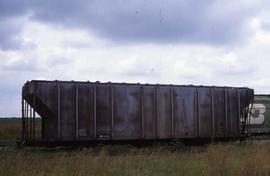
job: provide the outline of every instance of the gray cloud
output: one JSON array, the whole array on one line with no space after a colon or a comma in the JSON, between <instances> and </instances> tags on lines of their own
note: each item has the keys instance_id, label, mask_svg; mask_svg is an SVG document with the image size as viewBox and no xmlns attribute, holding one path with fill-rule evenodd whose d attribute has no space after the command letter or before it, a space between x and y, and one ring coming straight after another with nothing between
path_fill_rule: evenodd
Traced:
<instances>
[{"instance_id":1,"label":"gray cloud","mask_svg":"<svg viewBox=\"0 0 270 176\"><path fill-rule=\"evenodd\" d=\"M64 27L70 27L84 29L92 32L101 37L120 43L135 43L139 42L160 43L173 43L177 42L190 43L223 44L232 43L242 38L247 33L244 29L246 23L253 14L257 12L259 5L253 3L249 4L245 2L239 3L232 3L224 1L218 1L210 0L202 1L192 0L188 1L184 0L173 1L153 0L129 0L131 1L117 0L113 1L99 0L85 1L87 0L69 1L62 0L54 1L52 0L42 1L5 0L0 2L0 14L2 18L8 18L27 14L31 14L31 19ZM0 45L1 49L17 48L20 41L15 39L20 29L16 26L9 24L0 24L3 31L0 37L2 41ZM7 29L12 29L9 33L2 26L7 26Z\"/></svg>"},{"instance_id":2,"label":"gray cloud","mask_svg":"<svg viewBox=\"0 0 270 176\"><path fill-rule=\"evenodd\" d=\"M13 19L7 18L1 19L0 17L0 49L7 50L12 49L16 49L20 48L22 41L20 37L19 36L20 30L21 32L21 27L19 23L14 22Z\"/></svg>"},{"instance_id":3,"label":"gray cloud","mask_svg":"<svg viewBox=\"0 0 270 176\"><path fill-rule=\"evenodd\" d=\"M135 0L127 1L119 0L108 3L108 1L102 0L97 1L78 1L74 2L58 1L56 3L49 1L39 6L44 7L36 9L33 18L37 20L64 25L69 25L75 27L79 27L94 31L101 36L115 41L130 42L181 42L218 43L226 43L235 40L243 35L243 26L256 10L256 6L252 5L240 4L232 5L225 2L209 0L205 1L198 1L194 0L188 1L181 0L181 1L143 0L139 1Z\"/></svg>"},{"instance_id":4,"label":"gray cloud","mask_svg":"<svg viewBox=\"0 0 270 176\"><path fill-rule=\"evenodd\" d=\"M20 32L22 31L23 23L20 18L21 17L25 15L26 15L27 11L30 10L30 6L31 2L30 1L22 0L23 1L17 0L10 0L12 1L6 0L1 0L0 3L0 49L5 50L15 50L21 48L23 42L20 36Z\"/></svg>"},{"instance_id":5,"label":"gray cloud","mask_svg":"<svg viewBox=\"0 0 270 176\"><path fill-rule=\"evenodd\" d=\"M29 6L31 3L30 1L22 0L1 0L0 3L0 13L1 17L6 17L17 16L25 13L29 7Z\"/></svg>"}]
</instances>

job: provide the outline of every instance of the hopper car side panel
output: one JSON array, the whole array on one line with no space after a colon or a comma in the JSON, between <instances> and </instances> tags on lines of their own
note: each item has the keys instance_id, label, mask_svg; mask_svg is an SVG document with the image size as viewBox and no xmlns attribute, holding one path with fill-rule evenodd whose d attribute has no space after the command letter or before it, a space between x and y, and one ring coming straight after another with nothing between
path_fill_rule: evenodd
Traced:
<instances>
[{"instance_id":1,"label":"hopper car side panel","mask_svg":"<svg viewBox=\"0 0 270 176\"><path fill-rule=\"evenodd\" d=\"M226 96L225 91L223 88L215 88L213 91L213 102L214 110L213 108L214 126L214 133L215 137L225 137L226 135L226 122L227 124L226 117L226 110L227 112L225 105L226 101L225 103Z\"/></svg>"},{"instance_id":2,"label":"hopper car side panel","mask_svg":"<svg viewBox=\"0 0 270 176\"><path fill-rule=\"evenodd\" d=\"M174 137L177 138L194 138L198 136L199 136L198 129L198 123L197 102L196 94L197 93L196 88L190 88L180 87L178 88L174 88L173 91L173 122Z\"/></svg>"},{"instance_id":3,"label":"hopper car side panel","mask_svg":"<svg viewBox=\"0 0 270 176\"><path fill-rule=\"evenodd\" d=\"M112 125L113 127L112 129L113 139L138 139L142 137L142 131L141 104L141 91L139 86L130 86L128 89L124 86L121 85L111 86L112 91L111 89L113 95L110 97L114 100L111 100L113 104L113 121Z\"/></svg>"},{"instance_id":4,"label":"hopper car side panel","mask_svg":"<svg viewBox=\"0 0 270 176\"><path fill-rule=\"evenodd\" d=\"M78 120L78 125L77 138L80 140L89 140L94 138L94 127L95 123L94 114L94 108L88 108L90 107L94 107L94 100L95 102L94 95L94 88L93 84L89 85L83 84L79 84L77 88L77 94L78 98L76 102L77 102L78 113L77 115L78 117L77 122Z\"/></svg>"},{"instance_id":5,"label":"hopper car side panel","mask_svg":"<svg viewBox=\"0 0 270 176\"><path fill-rule=\"evenodd\" d=\"M143 89L143 119L143 128L144 128L142 136L145 139L155 139L157 135L157 103L156 105L157 99L157 93L155 87L156 86L145 86Z\"/></svg>"}]
</instances>

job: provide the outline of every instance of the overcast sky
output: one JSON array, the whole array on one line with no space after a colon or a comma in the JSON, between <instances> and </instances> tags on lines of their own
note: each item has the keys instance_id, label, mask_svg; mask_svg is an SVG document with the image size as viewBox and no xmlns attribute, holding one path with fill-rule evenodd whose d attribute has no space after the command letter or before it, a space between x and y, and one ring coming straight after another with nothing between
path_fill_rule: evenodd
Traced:
<instances>
[{"instance_id":1,"label":"overcast sky","mask_svg":"<svg viewBox=\"0 0 270 176\"><path fill-rule=\"evenodd\" d=\"M220 0L94 0L78 0L74 1L60 0L0 0L0 116L20 116L21 88L26 81L34 79L96 81L155 83L231 86L242 86L254 88L256 93L270 93L270 3L266 0L240 0L236 1Z\"/></svg>"}]
</instances>

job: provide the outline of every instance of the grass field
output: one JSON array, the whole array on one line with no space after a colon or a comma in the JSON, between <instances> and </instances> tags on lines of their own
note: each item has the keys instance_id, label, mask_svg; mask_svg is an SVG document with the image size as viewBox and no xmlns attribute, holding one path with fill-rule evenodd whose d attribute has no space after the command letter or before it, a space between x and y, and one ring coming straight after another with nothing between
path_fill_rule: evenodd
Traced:
<instances>
[{"instance_id":1,"label":"grass field","mask_svg":"<svg viewBox=\"0 0 270 176\"><path fill-rule=\"evenodd\" d=\"M21 132L21 119L19 118L0 118L0 141L16 141L16 139L20 138ZM39 137L41 134L41 121L40 119L36 119L36 135Z\"/></svg>"},{"instance_id":2,"label":"grass field","mask_svg":"<svg viewBox=\"0 0 270 176\"><path fill-rule=\"evenodd\" d=\"M0 118L0 140L10 140L14 141L18 138L20 137L21 129L21 119L19 118Z\"/></svg>"},{"instance_id":3,"label":"grass field","mask_svg":"<svg viewBox=\"0 0 270 176\"><path fill-rule=\"evenodd\" d=\"M0 148L0 175L6 176L13 175L37 176L54 175L60 176L73 175L157 175L211 175L270 175L270 143L266 141L263 142L243 143L238 142L213 144L207 146L195 147L186 147L180 144L170 145L157 145L149 147L137 148L133 146L126 145L106 146L100 146L95 148L81 149L65 149L55 148L51 149L39 148L29 148L19 149L8 147L4 147ZM10 131L11 135L5 134L4 136L16 136L14 130L10 126L19 124L14 123L10 124L6 122L8 128L1 131L7 133ZM1 128L5 128L5 126L0 120Z\"/></svg>"}]
</instances>

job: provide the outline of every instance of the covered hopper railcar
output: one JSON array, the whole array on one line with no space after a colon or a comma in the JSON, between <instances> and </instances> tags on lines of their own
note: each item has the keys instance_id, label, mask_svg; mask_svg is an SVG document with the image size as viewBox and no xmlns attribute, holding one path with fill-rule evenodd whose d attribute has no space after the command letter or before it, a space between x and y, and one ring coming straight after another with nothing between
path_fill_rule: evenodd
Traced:
<instances>
[{"instance_id":1,"label":"covered hopper railcar","mask_svg":"<svg viewBox=\"0 0 270 176\"><path fill-rule=\"evenodd\" d=\"M40 141L55 141L59 142L70 141L74 143L82 141L92 142L97 141L163 140L168 139L198 139L239 138L245 136L246 132L246 121L250 103L252 103L254 91L248 88L218 87L196 86L168 85L138 84L116 83L85 82L63 81L38 81L34 80L26 83L23 87L22 94L22 128L22 140L24 143L38 141L35 132L35 120L38 116L42 118L42 133Z\"/></svg>"}]
</instances>

